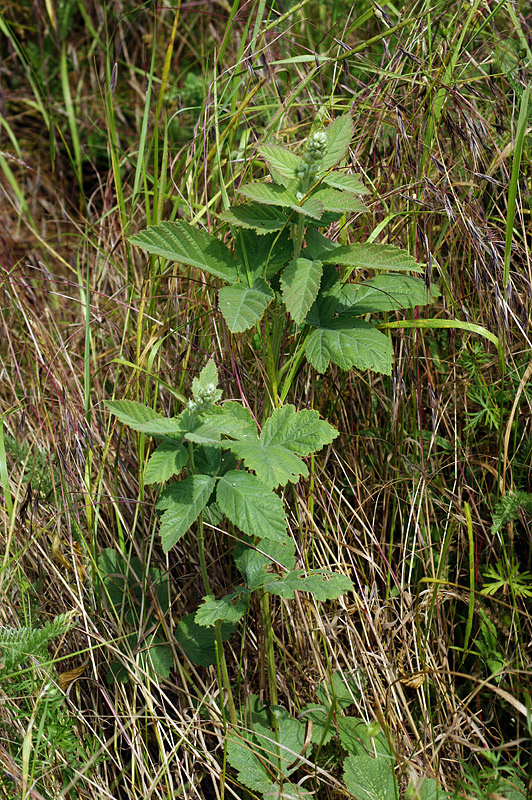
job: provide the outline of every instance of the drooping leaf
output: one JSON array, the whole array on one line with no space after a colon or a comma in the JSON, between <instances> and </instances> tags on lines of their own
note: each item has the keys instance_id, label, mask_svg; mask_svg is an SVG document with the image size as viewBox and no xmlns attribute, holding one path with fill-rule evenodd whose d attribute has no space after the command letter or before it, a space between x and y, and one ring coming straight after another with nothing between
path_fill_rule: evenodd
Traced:
<instances>
[{"instance_id":1,"label":"drooping leaf","mask_svg":"<svg viewBox=\"0 0 532 800\"><path fill-rule=\"evenodd\" d=\"M354 126L351 114L347 113L337 118L329 124L325 130L327 135L327 150L320 164L320 173L326 172L337 164L342 159L346 156L349 146L354 134Z\"/></svg>"},{"instance_id":2,"label":"drooping leaf","mask_svg":"<svg viewBox=\"0 0 532 800\"><path fill-rule=\"evenodd\" d=\"M177 641L185 651L188 657L196 664L203 667L207 667L216 663L216 654L215 645L216 637L215 632L211 629L199 626L195 621L195 613L191 613L182 618L175 629L175 636ZM235 629L235 624L226 624L222 626L222 638L225 642L231 636Z\"/></svg>"},{"instance_id":3,"label":"drooping leaf","mask_svg":"<svg viewBox=\"0 0 532 800\"><path fill-rule=\"evenodd\" d=\"M302 162L301 158L284 147L277 145L267 145L259 146L258 151L265 160L272 174L273 179L277 182L282 184L286 187L290 185L297 177L297 170Z\"/></svg>"},{"instance_id":4,"label":"drooping leaf","mask_svg":"<svg viewBox=\"0 0 532 800\"><path fill-rule=\"evenodd\" d=\"M318 199L322 204L325 211L342 213L357 212L364 212L368 210L366 206L359 197L354 194L328 187L319 187L312 195L312 199Z\"/></svg>"},{"instance_id":5,"label":"drooping leaf","mask_svg":"<svg viewBox=\"0 0 532 800\"><path fill-rule=\"evenodd\" d=\"M230 250L217 238L182 221L165 221L156 226L151 226L129 238L131 243L146 250L152 254L161 256L173 262L178 262L199 268L230 283L237 281L236 261Z\"/></svg>"},{"instance_id":6,"label":"drooping leaf","mask_svg":"<svg viewBox=\"0 0 532 800\"><path fill-rule=\"evenodd\" d=\"M215 482L214 476L198 474L190 476L184 480L173 484L163 491L157 504L157 508L164 511L161 519L160 532L161 540L164 552L168 552L189 529L207 503L212 492Z\"/></svg>"},{"instance_id":7,"label":"drooping leaf","mask_svg":"<svg viewBox=\"0 0 532 800\"><path fill-rule=\"evenodd\" d=\"M287 309L293 320L298 324L304 320L316 298L319 288L324 267L320 261L311 261L305 258L299 258L291 261L283 272L281 279L282 296Z\"/></svg>"},{"instance_id":8,"label":"drooping leaf","mask_svg":"<svg viewBox=\"0 0 532 800\"><path fill-rule=\"evenodd\" d=\"M362 194L369 194L369 191L362 182L360 176L337 171L333 171L323 177L323 183L334 188L361 195Z\"/></svg>"},{"instance_id":9,"label":"drooping leaf","mask_svg":"<svg viewBox=\"0 0 532 800\"><path fill-rule=\"evenodd\" d=\"M156 450L151 455L144 473L144 484L158 483L162 483L177 475L186 464L188 460L188 455L187 451L179 441L169 439L162 442Z\"/></svg>"},{"instance_id":10,"label":"drooping leaf","mask_svg":"<svg viewBox=\"0 0 532 800\"><path fill-rule=\"evenodd\" d=\"M247 229L252 229L259 234L266 234L275 231L280 231L287 223L288 217L280 210L271 206L267 206L256 203L248 203L234 206L220 214L221 219L230 224L238 226Z\"/></svg>"},{"instance_id":11,"label":"drooping leaf","mask_svg":"<svg viewBox=\"0 0 532 800\"><path fill-rule=\"evenodd\" d=\"M249 542L239 542L234 553L235 564L246 582L247 587L253 590L263 585L266 579L266 569L274 563L282 566L286 569L292 569L295 565L295 546L293 540L288 536L282 541L261 540L260 545L256 546Z\"/></svg>"},{"instance_id":12,"label":"drooping leaf","mask_svg":"<svg viewBox=\"0 0 532 800\"><path fill-rule=\"evenodd\" d=\"M353 590L353 585L349 578L341 574L331 573L326 570L316 570L307 574L301 570L292 570L282 577L275 575L268 575L264 585L265 590L271 594L277 595L287 599L293 599L295 591L302 591L310 593L315 599L324 601L337 598L346 592Z\"/></svg>"},{"instance_id":13,"label":"drooping leaf","mask_svg":"<svg viewBox=\"0 0 532 800\"><path fill-rule=\"evenodd\" d=\"M195 615L195 620L196 624L202 627L210 627L214 626L216 622L221 621L227 623L237 623L244 615L247 611L250 591L245 587L241 587L234 592L218 600L211 595L205 596Z\"/></svg>"},{"instance_id":14,"label":"drooping leaf","mask_svg":"<svg viewBox=\"0 0 532 800\"><path fill-rule=\"evenodd\" d=\"M255 325L261 318L266 308L274 296L272 290L264 280L258 279L252 288L247 287L241 283L236 283L231 286L222 288L219 292L219 307L232 333L240 333Z\"/></svg>"},{"instance_id":15,"label":"drooping leaf","mask_svg":"<svg viewBox=\"0 0 532 800\"><path fill-rule=\"evenodd\" d=\"M372 243L353 243L319 255L321 262L348 266L361 269L373 269L395 271L408 271L423 272L423 269L408 252L395 246Z\"/></svg>"},{"instance_id":16,"label":"drooping leaf","mask_svg":"<svg viewBox=\"0 0 532 800\"><path fill-rule=\"evenodd\" d=\"M283 541L286 535L287 524L282 500L256 477L244 471L231 470L218 480L217 501L222 511L232 523L245 533L255 537Z\"/></svg>"},{"instance_id":17,"label":"drooping leaf","mask_svg":"<svg viewBox=\"0 0 532 800\"><path fill-rule=\"evenodd\" d=\"M344 285L344 292L340 299L339 311L359 316L369 313L374 313L382 311L392 311L425 305L433 301L440 293L439 289L432 284L430 292L422 279L400 274L380 274L360 284L352 284ZM349 299L346 290L349 286L351 296Z\"/></svg>"},{"instance_id":18,"label":"drooping leaf","mask_svg":"<svg viewBox=\"0 0 532 800\"><path fill-rule=\"evenodd\" d=\"M106 406L112 413L116 415L121 422L127 425L134 430L153 436L161 438L173 434L184 434L184 429L183 422L180 415L170 419L159 414L152 409L136 401L124 400L121 401L106 401Z\"/></svg>"},{"instance_id":19,"label":"drooping leaf","mask_svg":"<svg viewBox=\"0 0 532 800\"><path fill-rule=\"evenodd\" d=\"M361 370L367 369L386 374L391 374L393 359L393 349L390 339L380 332L373 326L365 321L342 316L329 322L326 327L317 328L310 334L306 347L306 357L319 373L323 373L331 360L344 370L354 367Z\"/></svg>"}]
</instances>

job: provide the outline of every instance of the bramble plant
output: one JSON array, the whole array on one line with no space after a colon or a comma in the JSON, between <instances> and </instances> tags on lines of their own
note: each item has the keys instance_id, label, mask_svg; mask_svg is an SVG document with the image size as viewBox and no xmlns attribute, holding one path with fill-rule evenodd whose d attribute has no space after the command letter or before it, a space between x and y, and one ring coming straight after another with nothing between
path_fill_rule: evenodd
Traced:
<instances>
[{"instance_id":1,"label":"bramble plant","mask_svg":"<svg viewBox=\"0 0 532 800\"><path fill-rule=\"evenodd\" d=\"M241 186L238 192L250 202L229 207L219 217L230 226L233 236L233 252L220 238L181 221L167 221L131 236L130 241L152 254L198 268L224 282L218 293L219 308L231 333L241 333L260 324L266 311L269 315L264 328L268 388L274 408L284 401L304 357L322 374L332 361L345 371L353 367L391 374L394 352L390 338L366 318L371 314L425 305L440 293L432 284L428 290L424 280L405 273L423 273L422 267L404 250L394 246L367 242L340 245L320 232L345 215L367 210L359 196L368 193L359 177L334 168L345 159L353 133L352 115L345 113L323 130L312 133L301 156L278 144L266 144L257 148L269 169L273 182L254 182ZM286 331L289 344L283 351ZM367 269L377 274L366 278ZM355 282L348 282L357 270Z\"/></svg>"}]
</instances>

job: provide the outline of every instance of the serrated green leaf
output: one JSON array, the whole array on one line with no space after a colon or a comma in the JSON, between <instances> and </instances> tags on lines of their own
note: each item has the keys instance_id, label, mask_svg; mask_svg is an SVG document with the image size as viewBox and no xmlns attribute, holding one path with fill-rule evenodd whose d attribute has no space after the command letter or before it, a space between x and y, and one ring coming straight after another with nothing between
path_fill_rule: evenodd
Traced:
<instances>
[{"instance_id":1,"label":"serrated green leaf","mask_svg":"<svg viewBox=\"0 0 532 800\"><path fill-rule=\"evenodd\" d=\"M220 434L215 422L211 422L211 416L205 419L203 413L196 418L195 422L183 436L186 440L197 444L219 446L221 445Z\"/></svg>"},{"instance_id":2,"label":"serrated green leaf","mask_svg":"<svg viewBox=\"0 0 532 800\"><path fill-rule=\"evenodd\" d=\"M369 191L362 182L360 176L337 171L333 171L323 177L323 183L334 188L356 194L369 194Z\"/></svg>"},{"instance_id":3,"label":"serrated green leaf","mask_svg":"<svg viewBox=\"0 0 532 800\"><path fill-rule=\"evenodd\" d=\"M227 473L219 479L217 491L217 501L222 511L229 520L242 531L248 535L262 539L267 539L283 541L286 535L287 525L282 499L267 488L257 477L246 472L234 470Z\"/></svg>"},{"instance_id":4,"label":"serrated green leaf","mask_svg":"<svg viewBox=\"0 0 532 800\"><path fill-rule=\"evenodd\" d=\"M216 388L219 380L218 375L218 371L215 362L211 358L203 368L198 376L194 377L192 384L193 396L196 401L200 399L199 394L201 391L207 389L211 383Z\"/></svg>"},{"instance_id":5,"label":"serrated green leaf","mask_svg":"<svg viewBox=\"0 0 532 800\"><path fill-rule=\"evenodd\" d=\"M349 792L359 800L389 800L396 797L394 772L391 765L382 763L381 759L373 757L365 753L355 756L348 756L344 762L344 782Z\"/></svg>"},{"instance_id":6,"label":"serrated green leaf","mask_svg":"<svg viewBox=\"0 0 532 800\"><path fill-rule=\"evenodd\" d=\"M297 204L296 196L285 188L274 183L255 182L250 184L246 184L240 187L237 191L249 199L260 204L269 205L280 207L291 207Z\"/></svg>"},{"instance_id":7,"label":"serrated green leaf","mask_svg":"<svg viewBox=\"0 0 532 800\"><path fill-rule=\"evenodd\" d=\"M160 530L161 540L164 552L168 552L189 529L207 503L214 487L215 481L213 476L197 474L189 477L182 481L173 484L163 491L157 504L157 509L164 511L161 519Z\"/></svg>"},{"instance_id":8,"label":"serrated green leaf","mask_svg":"<svg viewBox=\"0 0 532 800\"><path fill-rule=\"evenodd\" d=\"M216 663L216 651L215 646L216 636L215 632L211 629L199 626L195 621L195 613L191 613L182 618L175 629L175 636L178 643L181 646L193 663L203 667L207 667ZM230 638L235 629L235 625L231 624L226 624L222 626L222 638L224 641Z\"/></svg>"},{"instance_id":9,"label":"serrated green leaf","mask_svg":"<svg viewBox=\"0 0 532 800\"><path fill-rule=\"evenodd\" d=\"M408 797L412 800L450 800L451 795L443 790L434 778L423 778L417 786L410 784L407 791ZM506 800L516 800L516 798L510 797L505 791L505 796ZM523 795L519 795L519 800L523 800Z\"/></svg>"},{"instance_id":10,"label":"serrated green leaf","mask_svg":"<svg viewBox=\"0 0 532 800\"><path fill-rule=\"evenodd\" d=\"M344 370L354 367L361 370L367 369L386 374L391 374L393 359L393 348L390 339L380 332L368 322L343 316L329 322L327 326L315 329L308 338L305 352L308 360L318 372L323 373L331 360Z\"/></svg>"},{"instance_id":11,"label":"serrated green leaf","mask_svg":"<svg viewBox=\"0 0 532 800\"><path fill-rule=\"evenodd\" d=\"M258 751L261 756L262 760L252 751L258 746L250 733L246 738L229 727L226 738L226 748L228 763L237 771L238 781L248 788L265 796L276 791L276 784L272 781L269 773L263 763L262 750Z\"/></svg>"},{"instance_id":12,"label":"serrated green leaf","mask_svg":"<svg viewBox=\"0 0 532 800\"><path fill-rule=\"evenodd\" d=\"M310 593L315 599L324 601L337 598L346 592L353 590L353 585L347 576L331 573L326 570L316 570L307 574L301 570L292 570L283 577L272 575L264 583L264 589L271 594L277 595L287 599L293 599L295 591L302 591Z\"/></svg>"},{"instance_id":13,"label":"serrated green leaf","mask_svg":"<svg viewBox=\"0 0 532 800\"><path fill-rule=\"evenodd\" d=\"M180 442L173 440L165 440L159 446L151 455L145 470L143 478L144 484L163 483L179 473L186 464L188 460L188 455L187 451Z\"/></svg>"},{"instance_id":14,"label":"serrated green leaf","mask_svg":"<svg viewBox=\"0 0 532 800\"><path fill-rule=\"evenodd\" d=\"M321 420L317 411L305 409L296 412L295 407L290 404L276 408L265 424L260 438L264 445L280 445L293 451L299 455L305 457L320 450L324 445L329 444L338 436L338 431L325 420Z\"/></svg>"},{"instance_id":15,"label":"serrated green leaf","mask_svg":"<svg viewBox=\"0 0 532 800\"><path fill-rule=\"evenodd\" d=\"M356 316L384 311L394 311L428 304L436 297L440 295L440 290L432 284L430 292L426 286L424 280L406 275L394 274L384 274L375 276L360 284L352 284L344 285L340 298L339 312L357 315ZM350 292L346 291L349 286Z\"/></svg>"},{"instance_id":16,"label":"serrated green leaf","mask_svg":"<svg viewBox=\"0 0 532 800\"><path fill-rule=\"evenodd\" d=\"M123 400L121 401L106 401L106 406L120 421L135 430L156 437L163 437L173 434L182 434L184 431L183 423L180 415L170 419L159 414L152 409L135 401Z\"/></svg>"},{"instance_id":17,"label":"serrated green leaf","mask_svg":"<svg viewBox=\"0 0 532 800\"><path fill-rule=\"evenodd\" d=\"M343 265L361 269L374 269L394 271L406 271L423 272L422 268L408 252L395 246L372 243L355 243L339 247L335 250L320 254L319 258L324 263Z\"/></svg>"},{"instance_id":18,"label":"serrated green leaf","mask_svg":"<svg viewBox=\"0 0 532 800\"><path fill-rule=\"evenodd\" d=\"M232 333L241 333L259 322L266 308L274 296L272 290L264 280L258 279L251 289L240 282L224 288L219 291L219 307Z\"/></svg>"},{"instance_id":19,"label":"serrated green leaf","mask_svg":"<svg viewBox=\"0 0 532 800\"><path fill-rule=\"evenodd\" d=\"M235 438L244 440L249 439L254 440L258 437L257 425L249 409L235 401L226 401L221 408L216 407L216 414L214 414L212 409L206 412L204 416L221 434Z\"/></svg>"},{"instance_id":20,"label":"serrated green leaf","mask_svg":"<svg viewBox=\"0 0 532 800\"><path fill-rule=\"evenodd\" d=\"M346 156L349 146L354 134L354 127L351 115L349 113L338 117L326 127L327 141L327 150L320 164L320 174L327 171L333 167L342 159Z\"/></svg>"},{"instance_id":21,"label":"serrated green leaf","mask_svg":"<svg viewBox=\"0 0 532 800\"><path fill-rule=\"evenodd\" d=\"M173 655L171 647L166 644L158 637L153 637L146 640L144 644L145 650L139 654L140 666L152 677L156 675L162 678L168 678L171 672L174 662Z\"/></svg>"},{"instance_id":22,"label":"serrated green leaf","mask_svg":"<svg viewBox=\"0 0 532 800\"><path fill-rule=\"evenodd\" d=\"M320 254L338 249L338 244L333 241L322 234L315 228L308 228L305 235L306 245L304 252L305 256L306 257L312 260L320 260L318 257Z\"/></svg>"},{"instance_id":23,"label":"serrated green leaf","mask_svg":"<svg viewBox=\"0 0 532 800\"><path fill-rule=\"evenodd\" d=\"M307 703L301 710L299 715L301 719L312 721L312 727L311 740L313 744L319 745L323 745L329 742L335 733L334 723L332 719L328 719L327 709L322 705L311 703Z\"/></svg>"},{"instance_id":24,"label":"serrated green leaf","mask_svg":"<svg viewBox=\"0 0 532 800\"><path fill-rule=\"evenodd\" d=\"M166 221L156 226L151 226L129 238L130 242L152 254L161 256L173 262L178 262L199 268L230 283L236 282L238 278L234 256L224 244L217 238L182 221L170 222Z\"/></svg>"},{"instance_id":25,"label":"serrated green leaf","mask_svg":"<svg viewBox=\"0 0 532 800\"><path fill-rule=\"evenodd\" d=\"M287 224L288 218L282 211L274 207L261 205L257 203L248 203L234 206L222 213L219 217L227 223L247 229L252 229L260 235L270 233L273 231L280 231Z\"/></svg>"},{"instance_id":26,"label":"serrated green leaf","mask_svg":"<svg viewBox=\"0 0 532 800\"><path fill-rule=\"evenodd\" d=\"M283 300L290 315L298 325L304 320L316 298L320 285L323 269L322 261L311 261L305 258L300 258L291 261L283 272L281 279L281 285Z\"/></svg>"},{"instance_id":27,"label":"serrated green leaf","mask_svg":"<svg viewBox=\"0 0 532 800\"><path fill-rule=\"evenodd\" d=\"M384 765L393 765L395 760L389 744L384 733L380 730L375 736L370 736L369 726L362 720L357 718L346 716L338 718L338 729L342 746L352 755L368 754L377 759Z\"/></svg>"},{"instance_id":28,"label":"serrated green leaf","mask_svg":"<svg viewBox=\"0 0 532 800\"><path fill-rule=\"evenodd\" d=\"M216 601L213 595L206 595L195 614L195 620L196 624L202 627L210 627L214 626L216 622L221 621L227 623L236 623L243 617L247 610L248 606L250 590L245 587L240 587L240 589Z\"/></svg>"},{"instance_id":29,"label":"serrated green leaf","mask_svg":"<svg viewBox=\"0 0 532 800\"><path fill-rule=\"evenodd\" d=\"M270 170L275 181L284 185L285 187L290 185L297 177L297 170L302 162L301 158L284 147L277 145L267 145L259 146L258 151L265 160Z\"/></svg>"},{"instance_id":30,"label":"serrated green leaf","mask_svg":"<svg viewBox=\"0 0 532 800\"><path fill-rule=\"evenodd\" d=\"M259 479L268 487L274 488L280 485L286 485L287 481L297 482L300 476L308 477L308 469L299 456L307 456L329 443L337 436L337 431L328 423L319 419L318 412L310 410L296 411L292 404L275 409L267 421L259 438L250 436L245 441L241 439L230 443L230 448L237 458L244 460L247 468L255 471Z\"/></svg>"},{"instance_id":31,"label":"serrated green leaf","mask_svg":"<svg viewBox=\"0 0 532 800\"><path fill-rule=\"evenodd\" d=\"M286 537L283 541L276 541L262 540L259 547L255 547L251 542L239 542L235 549L234 560L237 567L244 579L248 588L253 590L263 585L266 579L266 569L274 563L283 566L287 569L292 569L295 565L295 546L292 538Z\"/></svg>"},{"instance_id":32,"label":"serrated green leaf","mask_svg":"<svg viewBox=\"0 0 532 800\"><path fill-rule=\"evenodd\" d=\"M316 197L312 196L304 201L301 205L295 205L291 206L292 209L309 217L315 220L321 221L324 213L324 207L322 201Z\"/></svg>"},{"instance_id":33,"label":"serrated green leaf","mask_svg":"<svg viewBox=\"0 0 532 800\"><path fill-rule=\"evenodd\" d=\"M320 201L325 211L341 213L358 212L364 212L368 210L365 204L354 194L327 187L319 187L312 195L312 199L316 199Z\"/></svg>"}]
</instances>

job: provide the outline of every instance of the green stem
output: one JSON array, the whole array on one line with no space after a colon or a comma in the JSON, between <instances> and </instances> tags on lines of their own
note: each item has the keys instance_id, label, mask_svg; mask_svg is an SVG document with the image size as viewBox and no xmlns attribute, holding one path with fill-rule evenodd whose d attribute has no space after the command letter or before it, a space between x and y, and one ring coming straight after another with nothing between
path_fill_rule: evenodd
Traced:
<instances>
[{"instance_id":1,"label":"green stem","mask_svg":"<svg viewBox=\"0 0 532 800\"><path fill-rule=\"evenodd\" d=\"M267 665L268 681L270 705L274 706L278 705L278 697L276 679L276 673L275 658L273 642L273 633L270 610L269 600L270 596L266 592L261 596L260 604L264 627L266 657Z\"/></svg>"}]
</instances>

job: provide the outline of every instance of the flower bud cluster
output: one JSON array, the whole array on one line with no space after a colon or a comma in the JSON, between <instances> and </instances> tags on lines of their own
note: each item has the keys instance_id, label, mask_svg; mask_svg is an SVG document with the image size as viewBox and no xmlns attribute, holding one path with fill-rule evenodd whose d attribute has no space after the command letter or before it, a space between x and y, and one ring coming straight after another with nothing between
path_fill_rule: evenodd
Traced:
<instances>
[{"instance_id":1,"label":"flower bud cluster","mask_svg":"<svg viewBox=\"0 0 532 800\"><path fill-rule=\"evenodd\" d=\"M187 407L190 411L195 411L200 412L211 406L216 402L217 396L217 388L213 383L209 383L207 386L198 388L195 394L195 399L188 400Z\"/></svg>"},{"instance_id":2,"label":"flower bud cluster","mask_svg":"<svg viewBox=\"0 0 532 800\"><path fill-rule=\"evenodd\" d=\"M297 175L301 180L308 181L316 176L319 162L325 154L327 147L327 134L323 131L319 131L312 134L309 138L303 156L304 162L297 168Z\"/></svg>"}]
</instances>

